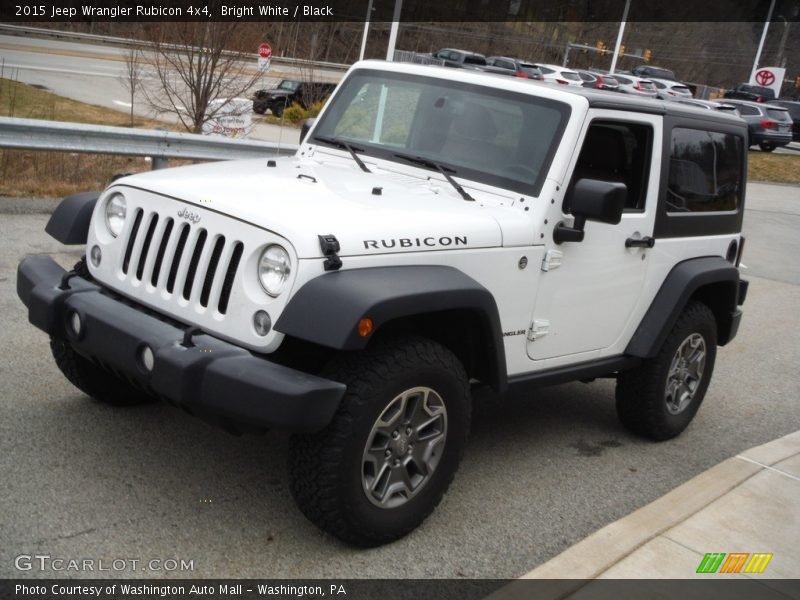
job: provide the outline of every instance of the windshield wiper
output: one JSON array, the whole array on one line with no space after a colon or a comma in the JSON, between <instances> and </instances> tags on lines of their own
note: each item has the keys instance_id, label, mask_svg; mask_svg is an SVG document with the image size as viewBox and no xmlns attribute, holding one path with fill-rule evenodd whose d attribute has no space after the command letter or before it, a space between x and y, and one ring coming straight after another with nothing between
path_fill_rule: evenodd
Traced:
<instances>
[{"instance_id":1,"label":"windshield wiper","mask_svg":"<svg viewBox=\"0 0 800 600\"><path fill-rule=\"evenodd\" d=\"M456 170L442 165L432 160L417 156L408 155L399 153L395 153L393 156L412 163L434 169L440 172L445 178L462 197L464 200L471 201L475 200L449 173L456 173Z\"/></svg>"},{"instance_id":2,"label":"windshield wiper","mask_svg":"<svg viewBox=\"0 0 800 600\"><path fill-rule=\"evenodd\" d=\"M358 165L364 172L371 173L369 169L357 154L357 152L363 152L364 149L353 145L345 141L330 137L317 136L315 135L313 139L348 151Z\"/></svg>"}]
</instances>

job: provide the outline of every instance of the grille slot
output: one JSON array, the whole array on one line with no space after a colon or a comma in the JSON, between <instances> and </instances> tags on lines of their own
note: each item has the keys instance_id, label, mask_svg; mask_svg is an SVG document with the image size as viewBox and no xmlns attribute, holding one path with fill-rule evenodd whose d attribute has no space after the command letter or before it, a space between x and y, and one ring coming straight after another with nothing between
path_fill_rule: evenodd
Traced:
<instances>
[{"instance_id":1,"label":"grille slot","mask_svg":"<svg viewBox=\"0 0 800 600\"><path fill-rule=\"evenodd\" d=\"M149 226L146 232L142 248L139 256L138 265L136 271L136 278L140 281L142 280L145 266L148 256L150 246L158 221L158 215L154 212L151 216Z\"/></svg>"},{"instance_id":2,"label":"grille slot","mask_svg":"<svg viewBox=\"0 0 800 600\"><path fill-rule=\"evenodd\" d=\"M170 294L174 292L174 287L182 254L189 234L189 225L185 222L181 227L178 241L172 261L167 283L167 290Z\"/></svg>"},{"instance_id":3,"label":"grille slot","mask_svg":"<svg viewBox=\"0 0 800 600\"><path fill-rule=\"evenodd\" d=\"M163 235L158 250L151 278L151 285L155 287L158 285L158 279L166 250L170 237L174 223L174 222L171 218L167 218Z\"/></svg>"},{"instance_id":4,"label":"grille slot","mask_svg":"<svg viewBox=\"0 0 800 600\"><path fill-rule=\"evenodd\" d=\"M225 237L220 235L217 239L212 252L206 273L200 297L200 305L207 308L210 293L214 278L225 243Z\"/></svg>"},{"instance_id":5,"label":"grille slot","mask_svg":"<svg viewBox=\"0 0 800 600\"><path fill-rule=\"evenodd\" d=\"M189 300L191 293L198 265L207 236L206 230L202 229L199 234L192 254L183 289L183 296L185 300Z\"/></svg>"},{"instance_id":6,"label":"grille slot","mask_svg":"<svg viewBox=\"0 0 800 600\"><path fill-rule=\"evenodd\" d=\"M123 261L122 269L123 273L127 274L131 256L132 254L139 228L143 214L143 209L137 209L134 219L134 222L130 234Z\"/></svg>"},{"instance_id":7,"label":"grille slot","mask_svg":"<svg viewBox=\"0 0 800 600\"><path fill-rule=\"evenodd\" d=\"M242 256L244 247L243 243L237 242L234 247L230 260L227 267L218 305L218 311L222 314L226 314L233 284L240 260Z\"/></svg>"}]
</instances>

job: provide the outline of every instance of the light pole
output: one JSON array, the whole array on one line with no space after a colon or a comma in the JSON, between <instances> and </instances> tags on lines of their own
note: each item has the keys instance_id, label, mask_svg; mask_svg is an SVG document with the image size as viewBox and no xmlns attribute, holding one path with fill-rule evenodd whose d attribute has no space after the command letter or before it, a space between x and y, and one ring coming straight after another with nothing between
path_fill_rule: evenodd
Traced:
<instances>
[{"instance_id":1,"label":"light pole","mask_svg":"<svg viewBox=\"0 0 800 600\"><path fill-rule=\"evenodd\" d=\"M775 4L775 0L771 0L770 7L765 22L764 27L751 72L750 76L750 80L752 80L756 70L757 70L763 48L773 11Z\"/></svg>"},{"instance_id":2,"label":"light pole","mask_svg":"<svg viewBox=\"0 0 800 600\"><path fill-rule=\"evenodd\" d=\"M371 17L372 7L373 0L369 0L368 5L366 16L365 23L359 57L359 60L363 60L365 52L365 48L367 40Z\"/></svg>"},{"instance_id":3,"label":"light pole","mask_svg":"<svg viewBox=\"0 0 800 600\"><path fill-rule=\"evenodd\" d=\"M630 6L630 0L626 0L624 11L617 38L611 65L609 73L613 75L615 71L616 65L621 44L625 28Z\"/></svg>"},{"instance_id":4,"label":"light pole","mask_svg":"<svg viewBox=\"0 0 800 600\"><path fill-rule=\"evenodd\" d=\"M392 24L391 26L386 58L387 61L392 61L393 59L397 36L399 27L399 23L402 5L402 0L396 0L395 5Z\"/></svg>"}]
</instances>

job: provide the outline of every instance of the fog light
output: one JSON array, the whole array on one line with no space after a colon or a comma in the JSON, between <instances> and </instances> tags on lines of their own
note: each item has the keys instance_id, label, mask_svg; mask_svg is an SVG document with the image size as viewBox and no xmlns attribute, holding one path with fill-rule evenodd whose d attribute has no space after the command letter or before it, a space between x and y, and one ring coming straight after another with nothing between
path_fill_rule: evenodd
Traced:
<instances>
[{"instance_id":1,"label":"fog light","mask_svg":"<svg viewBox=\"0 0 800 600\"><path fill-rule=\"evenodd\" d=\"M101 262L102 257L102 253L100 247L95 245L91 248L90 255L90 260L94 267L99 267Z\"/></svg>"},{"instance_id":2,"label":"fog light","mask_svg":"<svg viewBox=\"0 0 800 600\"><path fill-rule=\"evenodd\" d=\"M271 331L271 319L269 315L266 311L260 310L254 314L253 319L254 329L259 336L265 336Z\"/></svg>"},{"instance_id":3,"label":"fog light","mask_svg":"<svg viewBox=\"0 0 800 600\"><path fill-rule=\"evenodd\" d=\"M152 372L154 365L154 355L152 349L146 345L141 348L139 357L142 367L148 372Z\"/></svg>"},{"instance_id":4,"label":"fog light","mask_svg":"<svg viewBox=\"0 0 800 600\"><path fill-rule=\"evenodd\" d=\"M80 317L77 312L72 312L69 317L69 324L72 330L72 333L77 337L81 336L82 328L82 322Z\"/></svg>"}]
</instances>

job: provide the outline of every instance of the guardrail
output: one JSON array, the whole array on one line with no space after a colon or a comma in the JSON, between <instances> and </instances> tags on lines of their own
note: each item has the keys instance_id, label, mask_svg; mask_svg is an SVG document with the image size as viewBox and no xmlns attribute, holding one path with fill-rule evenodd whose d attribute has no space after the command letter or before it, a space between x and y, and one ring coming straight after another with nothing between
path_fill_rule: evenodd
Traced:
<instances>
[{"instance_id":1,"label":"guardrail","mask_svg":"<svg viewBox=\"0 0 800 600\"><path fill-rule=\"evenodd\" d=\"M60 39L71 41L93 43L125 48L137 47L146 49L151 48L153 44L149 42L127 38L55 30L24 26L20 26L0 23L0 33L33 37ZM298 68L323 68L345 72L351 65L321 61L315 61L285 57L272 57L272 64L277 67L284 66ZM183 50L180 46L166 44L165 47L177 50ZM226 51L222 54L233 56L240 56L240 53ZM252 57L254 61L258 54L253 53Z\"/></svg>"},{"instance_id":2,"label":"guardrail","mask_svg":"<svg viewBox=\"0 0 800 600\"><path fill-rule=\"evenodd\" d=\"M156 130L150 130L4 117L0 117L0 148L46 151L58 151L152 157L154 169L164 167L167 159L194 159L211 161L293 155L299 147L294 144L279 144L268 142Z\"/></svg>"}]
</instances>

